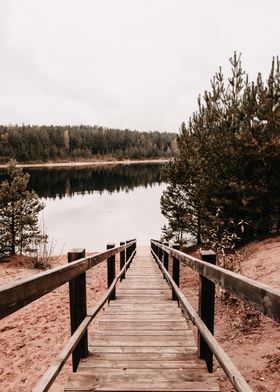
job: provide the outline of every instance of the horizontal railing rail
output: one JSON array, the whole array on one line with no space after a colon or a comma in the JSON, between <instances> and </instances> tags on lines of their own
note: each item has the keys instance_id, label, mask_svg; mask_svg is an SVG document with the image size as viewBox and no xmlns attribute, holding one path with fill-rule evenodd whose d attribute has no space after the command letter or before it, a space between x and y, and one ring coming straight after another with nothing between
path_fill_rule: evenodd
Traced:
<instances>
[{"instance_id":1,"label":"horizontal railing rail","mask_svg":"<svg viewBox=\"0 0 280 392\"><path fill-rule=\"evenodd\" d=\"M223 268L209 263L186 254L178 250L174 249L155 240L151 240L151 245L156 247L170 256L174 257L197 273L223 288L235 296L247 302L251 305L255 307L265 315L278 322L280 322L280 290L269 286Z\"/></svg>"},{"instance_id":2,"label":"horizontal railing rail","mask_svg":"<svg viewBox=\"0 0 280 392\"><path fill-rule=\"evenodd\" d=\"M80 341L86 332L90 324L94 318L99 312L110 298L112 294L115 290L118 281L122 278L130 264L136 252L135 248L131 250L129 258L125 263L119 273L114 279L106 292L92 309L88 311L86 316L54 361L47 370L33 389L33 392L43 392L48 391L63 367L69 357L74 351ZM129 242L129 243L131 247L131 242Z\"/></svg>"},{"instance_id":3,"label":"horizontal railing rail","mask_svg":"<svg viewBox=\"0 0 280 392\"><path fill-rule=\"evenodd\" d=\"M223 369L237 392L253 392L252 390L231 360L228 356L224 351L221 346L209 330L201 318L200 318L173 279L156 253L155 249L152 248L152 254L159 266L162 271L164 276L171 286L174 291L182 309L187 313L190 318L192 322L198 329L200 333L203 337L205 341L214 354ZM152 245L156 243L152 240ZM165 245L165 251L167 251L167 247ZM178 256L179 252L174 254ZM158 246L159 242L155 244Z\"/></svg>"},{"instance_id":4,"label":"horizontal railing rail","mask_svg":"<svg viewBox=\"0 0 280 392\"><path fill-rule=\"evenodd\" d=\"M0 286L0 320L39 298L54 290L60 286L68 282L109 258L127 249L130 249L133 244L135 244L135 240L132 240L127 243L122 245L91 256L84 257L72 262L35 275L30 277L21 279L15 282L11 282Z\"/></svg>"}]
</instances>

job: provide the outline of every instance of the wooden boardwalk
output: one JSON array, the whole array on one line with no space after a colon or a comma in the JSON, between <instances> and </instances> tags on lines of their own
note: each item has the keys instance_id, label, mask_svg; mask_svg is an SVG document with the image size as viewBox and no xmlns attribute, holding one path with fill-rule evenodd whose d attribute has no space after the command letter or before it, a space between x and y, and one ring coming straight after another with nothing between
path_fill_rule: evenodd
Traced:
<instances>
[{"instance_id":1,"label":"wooden boardwalk","mask_svg":"<svg viewBox=\"0 0 280 392\"><path fill-rule=\"evenodd\" d=\"M89 344L90 353L88 357L80 361L78 370L69 377L65 392L82 391L194 391L220 391L215 377L207 372L205 362L197 358L197 348L193 332L178 306L176 301L172 301L172 293L162 274L153 259L148 248L140 248L128 271L125 278L118 287L116 300L110 302L100 319Z\"/></svg>"}]
</instances>

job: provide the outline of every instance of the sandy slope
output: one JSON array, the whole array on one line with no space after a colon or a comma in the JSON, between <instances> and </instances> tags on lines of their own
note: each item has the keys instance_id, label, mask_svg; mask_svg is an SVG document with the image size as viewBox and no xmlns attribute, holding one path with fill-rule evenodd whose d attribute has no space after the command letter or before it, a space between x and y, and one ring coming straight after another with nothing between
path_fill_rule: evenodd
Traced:
<instances>
[{"instance_id":1,"label":"sandy slope","mask_svg":"<svg viewBox=\"0 0 280 392\"><path fill-rule=\"evenodd\" d=\"M70 336L68 294L68 286L64 285L53 292L29 305L0 322L0 342L1 346L0 367L0 391L11 392L18 392L29 391L43 373ZM248 322L244 323L243 310L235 304L231 305L224 304L217 297L216 306L216 312L215 335L255 391L266 391L273 392L280 391L280 325L261 315L259 326L255 327ZM244 260L242 267L242 273L250 277L279 288L280 284L280 237L268 240L252 243L243 250ZM105 266L104 262L87 275L89 285L87 294L90 308L106 289L105 284ZM0 283L36 273L34 269L26 267L23 262L17 260L9 264L0 264ZM183 266L181 275L183 289L195 307L197 302L197 276L188 269ZM71 361L69 360L50 391L62 392L67 376L71 370ZM220 385L223 392L232 390L219 366L215 363L216 373L220 378ZM53 267L66 261L62 257L53 262ZM247 330L243 331L245 325Z\"/></svg>"}]
</instances>

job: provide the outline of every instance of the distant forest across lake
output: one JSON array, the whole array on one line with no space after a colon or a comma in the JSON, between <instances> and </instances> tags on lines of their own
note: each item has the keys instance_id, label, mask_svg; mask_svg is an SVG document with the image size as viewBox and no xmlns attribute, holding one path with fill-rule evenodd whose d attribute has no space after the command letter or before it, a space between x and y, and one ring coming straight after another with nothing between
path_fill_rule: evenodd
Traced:
<instances>
[{"instance_id":1,"label":"distant forest across lake","mask_svg":"<svg viewBox=\"0 0 280 392\"><path fill-rule=\"evenodd\" d=\"M147 132L115 129L98 126L47 126L15 125L3 126L0 126L0 162L5 163L11 158L15 159L19 162L42 162L50 160L55 160L100 159L112 158L115 159L134 159L167 158L173 156L176 151L176 133L157 132L159 131Z\"/></svg>"}]
</instances>

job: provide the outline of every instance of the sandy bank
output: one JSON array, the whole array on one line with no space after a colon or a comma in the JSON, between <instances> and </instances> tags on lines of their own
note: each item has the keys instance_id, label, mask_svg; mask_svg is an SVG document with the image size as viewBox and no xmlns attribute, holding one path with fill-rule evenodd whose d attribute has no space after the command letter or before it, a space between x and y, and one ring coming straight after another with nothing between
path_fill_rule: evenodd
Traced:
<instances>
[{"instance_id":1,"label":"sandy bank","mask_svg":"<svg viewBox=\"0 0 280 392\"><path fill-rule=\"evenodd\" d=\"M47 167L45 168L63 167L67 168L68 167L92 167L96 166L119 165L143 164L156 163L165 163L169 161L169 159L149 159L145 160L111 160L103 161L99 160L83 161L56 162L33 163L29 163L23 164L21 163L17 166L25 168L42 168ZM0 168L6 168L8 164L0 164Z\"/></svg>"}]
</instances>

